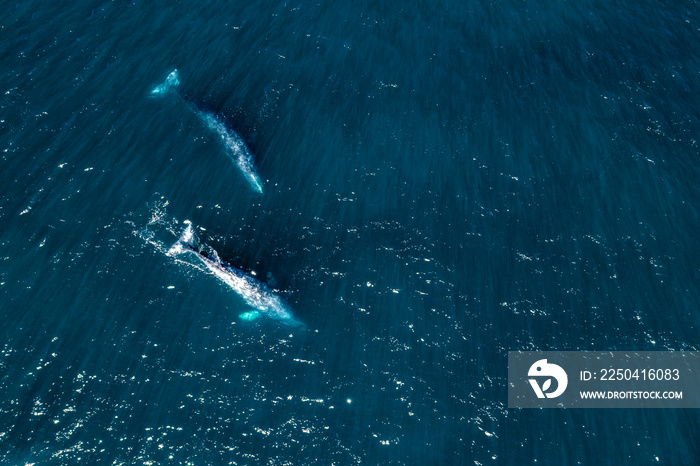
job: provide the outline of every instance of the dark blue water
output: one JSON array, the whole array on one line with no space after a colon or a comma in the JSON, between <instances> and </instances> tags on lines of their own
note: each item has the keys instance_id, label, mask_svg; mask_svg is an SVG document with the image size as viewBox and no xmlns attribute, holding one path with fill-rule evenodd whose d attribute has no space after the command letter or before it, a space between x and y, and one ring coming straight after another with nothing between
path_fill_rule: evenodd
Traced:
<instances>
[{"instance_id":1,"label":"dark blue water","mask_svg":"<svg viewBox=\"0 0 700 466\"><path fill-rule=\"evenodd\" d=\"M697 1L620 1L304 2L217 2L0 2L0 462L4 464L369 464L698 464L700 453L698 410L507 410L507 350L698 350L700 322L700 187L700 8ZM304 327L294 329L272 319L241 320L247 304L215 277L165 255L187 220L193 222L200 240L230 264L277 288ZM265 190L262 196L251 189L216 137L180 98L149 98L149 91L175 68L180 71L181 90L215 112L250 145Z\"/></svg>"}]
</instances>

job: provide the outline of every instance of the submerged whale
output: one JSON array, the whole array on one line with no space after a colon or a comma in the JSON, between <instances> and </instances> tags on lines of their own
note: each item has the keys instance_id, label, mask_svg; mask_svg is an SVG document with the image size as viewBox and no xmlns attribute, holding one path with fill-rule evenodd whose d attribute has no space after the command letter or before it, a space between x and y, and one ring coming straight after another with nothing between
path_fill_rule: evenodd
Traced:
<instances>
[{"instance_id":1,"label":"submerged whale","mask_svg":"<svg viewBox=\"0 0 700 466\"><path fill-rule=\"evenodd\" d=\"M263 192L262 182L256 171L253 156L242 137L232 130L227 127L225 123L214 114L198 106L193 100L188 98L184 95L178 93L193 109L193 110L209 129L218 135L221 139L230 157L239 168L252 188L259 193ZM177 68L169 74L164 82L157 86L151 91L151 95L155 96L167 94L176 90L180 83Z\"/></svg>"},{"instance_id":2,"label":"submerged whale","mask_svg":"<svg viewBox=\"0 0 700 466\"><path fill-rule=\"evenodd\" d=\"M175 244L169 249L168 254L173 257L188 252L194 254L214 275L240 295L253 310L238 315L243 320L253 320L263 316L280 321L287 325L299 327L303 325L295 319L286 303L265 284L246 274L242 271L226 264L217 258L213 258L197 249L196 240L192 226L189 224Z\"/></svg>"}]
</instances>

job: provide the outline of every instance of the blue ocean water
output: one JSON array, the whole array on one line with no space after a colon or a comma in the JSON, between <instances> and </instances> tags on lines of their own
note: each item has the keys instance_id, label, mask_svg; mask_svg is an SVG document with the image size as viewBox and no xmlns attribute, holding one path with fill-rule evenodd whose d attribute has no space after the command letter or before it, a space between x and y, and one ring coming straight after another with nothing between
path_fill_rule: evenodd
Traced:
<instances>
[{"instance_id":1,"label":"blue ocean water","mask_svg":"<svg viewBox=\"0 0 700 466\"><path fill-rule=\"evenodd\" d=\"M697 464L700 453L698 410L507 410L507 352L511 350L698 350L700 257L699 245L700 11L697 1L614 1L478 0L434 2L134 2L0 2L0 332L0 462L4 464L379 464ZM276 287L305 327L295 330L269 319L242 320L246 302L214 277L163 254L182 230L189 219L202 240L226 262ZM177 67L183 93L196 98L242 136L254 154L265 194L253 192L216 137L180 98L151 98L148 92Z\"/></svg>"}]
</instances>

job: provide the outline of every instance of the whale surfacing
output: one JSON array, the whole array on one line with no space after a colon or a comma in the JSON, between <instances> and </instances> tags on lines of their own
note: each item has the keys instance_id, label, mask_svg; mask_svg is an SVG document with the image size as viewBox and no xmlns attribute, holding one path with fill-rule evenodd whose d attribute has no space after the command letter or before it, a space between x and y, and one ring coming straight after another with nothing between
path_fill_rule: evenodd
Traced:
<instances>
[{"instance_id":1,"label":"whale surfacing","mask_svg":"<svg viewBox=\"0 0 700 466\"><path fill-rule=\"evenodd\" d=\"M212 257L200 251L196 246L197 241L191 224L188 224L178 241L169 250L167 254L174 257L181 254L192 253L220 280L236 292L254 310L242 313L239 318L246 321L254 320L261 316L280 321L287 325L299 327L303 325L294 318L287 304L265 284L246 274L242 271L223 262L217 257Z\"/></svg>"},{"instance_id":2,"label":"whale surfacing","mask_svg":"<svg viewBox=\"0 0 700 466\"><path fill-rule=\"evenodd\" d=\"M259 193L263 193L263 187L262 182L256 170L253 156L242 137L232 130L228 128L224 121L214 114L198 106L195 102L176 91L180 83L179 78L178 70L174 69L167 77L164 82L152 89L150 94L153 96L161 96L173 92L177 93L181 97L189 104L197 115L210 130L218 136L224 145L227 153L231 159L239 168L253 190Z\"/></svg>"},{"instance_id":3,"label":"whale surfacing","mask_svg":"<svg viewBox=\"0 0 700 466\"><path fill-rule=\"evenodd\" d=\"M198 114L207 127L219 136L227 149L230 157L239 168L252 188L259 193L263 193L262 183L257 173L254 165L253 158L244 141L237 133L228 130L225 124L213 114L203 110L199 110Z\"/></svg>"}]
</instances>

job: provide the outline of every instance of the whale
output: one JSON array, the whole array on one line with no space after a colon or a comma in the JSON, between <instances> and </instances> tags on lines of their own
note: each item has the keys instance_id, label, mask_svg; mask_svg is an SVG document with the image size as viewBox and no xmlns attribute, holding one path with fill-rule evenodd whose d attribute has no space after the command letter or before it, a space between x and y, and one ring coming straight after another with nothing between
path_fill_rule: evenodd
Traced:
<instances>
[{"instance_id":1,"label":"whale","mask_svg":"<svg viewBox=\"0 0 700 466\"><path fill-rule=\"evenodd\" d=\"M167 253L170 257L176 257L182 254L193 254L213 275L239 295L251 309L238 315L241 320L250 321L263 317L279 321L286 325L294 327L303 327L303 324L296 320L286 302L267 285L242 271L221 261L215 253L214 257L198 249L198 242L191 223L187 222L187 226L179 238L172 246Z\"/></svg>"},{"instance_id":2,"label":"whale","mask_svg":"<svg viewBox=\"0 0 700 466\"><path fill-rule=\"evenodd\" d=\"M255 167L254 158L250 150L241 136L229 128L223 120L214 113L209 111L187 96L176 91L180 84L178 70L176 69L169 73L164 82L151 89L151 96L161 96L174 93L180 96L192 109L209 130L216 134L222 142L228 155L241 171L251 188L258 193L263 193L263 185Z\"/></svg>"}]
</instances>

